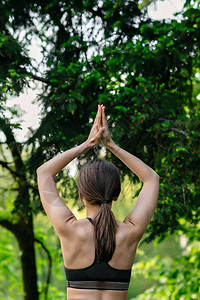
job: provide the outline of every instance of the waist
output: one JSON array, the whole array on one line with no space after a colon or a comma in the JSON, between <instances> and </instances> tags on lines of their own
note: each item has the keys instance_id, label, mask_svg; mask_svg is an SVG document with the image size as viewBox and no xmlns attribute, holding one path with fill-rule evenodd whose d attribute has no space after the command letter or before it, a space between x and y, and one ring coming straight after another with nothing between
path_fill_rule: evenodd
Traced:
<instances>
[{"instance_id":1,"label":"waist","mask_svg":"<svg viewBox=\"0 0 200 300\"><path fill-rule=\"evenodd\" d=\"M121 282L103 281L98 281L90 280L92 281L84 280L80 281L74 280L67 280L67 287L79 289L88 289L107 290L120 290L118 291L128 290L129 286L129 282Z\"/></svg>"}]
</instances>

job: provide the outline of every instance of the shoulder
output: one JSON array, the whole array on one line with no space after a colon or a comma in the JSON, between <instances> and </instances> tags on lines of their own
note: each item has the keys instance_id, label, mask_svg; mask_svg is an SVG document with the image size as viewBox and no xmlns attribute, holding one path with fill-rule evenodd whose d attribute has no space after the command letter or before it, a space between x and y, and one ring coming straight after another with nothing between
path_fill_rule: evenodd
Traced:
<instances>
[{"instance_id":1,"label":"shoulder","mask_svg":"<svg viewBox=\"0 0 200 300\"><path fill-rule=\"evenodd\" d=\"M73 239L73 240L77 238L80 240L82 240L84 239L92 234L92 229L91 231L92 224L86 219L80 219L78 220L74 218L72 218L70 222L68 224L68 234L65 235L64 232L62 238L66 239Z\"/></svg>"},{"instance_id":2,"label":"shoulder","mask_svg":"<svg viewBox=\"0 0 200 300\"><path fill-rule=\"evenodd\" d=\"M137 226L135 226L135 224L130 223L126 218L123 222L117 221L117 233L118 237L122 240L124 239L125 240L129 243L138 243L141 238L141 236Z\"/></svg>"}]
</instances>

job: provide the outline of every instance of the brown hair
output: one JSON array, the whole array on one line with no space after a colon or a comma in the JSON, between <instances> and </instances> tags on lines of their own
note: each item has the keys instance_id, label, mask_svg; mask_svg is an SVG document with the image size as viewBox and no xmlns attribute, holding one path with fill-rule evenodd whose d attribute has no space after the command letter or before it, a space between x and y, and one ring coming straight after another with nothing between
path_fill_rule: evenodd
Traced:
<instances>
[{"instance_id":1,"label":"brown hair","mask_svg":"<svg viewBox=\"0 0 200 300\"><path fill-rule=\"evenodd\" d=\"M110 204L114 198L116 198L119 196L121 189L120 175L118 170L115 165L105 160L99 159L95 159L86 164L81 170L79 176L77 183L80 197L83 198L92 204L100 204L100 208L97 213L93 221L95 232L96 237L95 246L98 261L108 261L111 259L116 247L116 241L115 237L117 224L113 213L112 213Z\"/></svg>"}]
</instances>

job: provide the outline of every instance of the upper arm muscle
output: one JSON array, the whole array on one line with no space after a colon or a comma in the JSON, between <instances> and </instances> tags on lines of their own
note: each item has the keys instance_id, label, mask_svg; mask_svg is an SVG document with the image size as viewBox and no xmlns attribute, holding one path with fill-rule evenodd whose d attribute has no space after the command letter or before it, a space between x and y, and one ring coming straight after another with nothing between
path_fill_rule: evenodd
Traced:
<instances>
[{"instance_id":1,"label":"upper arm muscle","mask_svg":"<svg viewBox=\"0 0 200 300\"><path fill-rule=\"evenodd\" d=\"M135 207L125 219L124 222L126 223L128 222L133 224L139 235L141 237L146 229L154 213L157 203L157 201L159 193L159 177L156 177L155 179L145 182L139 195Z\"/></svg>"},{"instance_id":2,"label":"upper arm muscle","mask_svg":"<svg viewBox=\"0 0 200 300\"><path fill-rule=\"evenodd\" d=\"M39 175L38 173L38 186L41 199L44 209L48 216L58 235L62 234L63 232L67 233L67 227L69 227L76 218L75 217L68 207L64 204L60 198L56 185L52 176L45 174L40 173Z\"/></svg>"}]
</instances>

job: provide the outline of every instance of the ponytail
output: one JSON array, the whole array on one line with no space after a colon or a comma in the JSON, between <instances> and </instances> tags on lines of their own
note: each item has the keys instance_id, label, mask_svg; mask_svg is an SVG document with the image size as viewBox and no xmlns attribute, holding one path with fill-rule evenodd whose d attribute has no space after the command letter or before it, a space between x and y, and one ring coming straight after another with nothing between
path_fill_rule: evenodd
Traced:
<instances>
[{"instance_id":1,"label":"ponytail","mask_svg":"<svg viewBox=\"0 0 200 300\"><path fill-rule=\"evenodd\" d=\"M110 261L115 250L116 244L116 230L117 224L113 213L109 204L104 202L105 203L102 203L98 212L94 220L93 220L95 231L96 240L95 241L95 247L97 255L97 259L99 262L102 261Z\"/></svg>"},{"instance_id":2,"label":"ponytail","mask_svg":"<svg viewBox=\"0 0 200 300\"><path fill-rule=\"evenodd\" d=\"M98 261L108 261L111 259L116 247L116 234L117 224L113 213L111 210L111 203L113 199L118 197L120 193L121 189L121 185L119 172L117 168L111 163L105 160L96 159L86 164L81 170L79 175L77 184L78 184L79 195L87 201L92 204L99 204L100 207L93 221L95 232L95 247Z\"/></svg>"}]
</instances>

